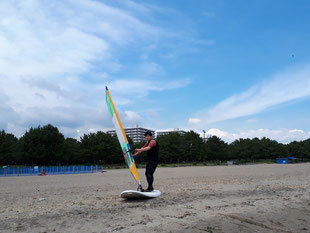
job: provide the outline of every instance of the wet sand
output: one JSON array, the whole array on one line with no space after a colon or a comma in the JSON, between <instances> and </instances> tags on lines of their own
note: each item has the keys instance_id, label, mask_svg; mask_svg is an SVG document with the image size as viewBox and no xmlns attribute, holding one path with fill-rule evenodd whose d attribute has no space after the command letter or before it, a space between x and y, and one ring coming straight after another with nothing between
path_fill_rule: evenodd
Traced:
<instances>
[{"instance_id":1,"label":"wet sand","mask_svg":"<svg viewBox=\"0 0 310 233\"><path fill-rule=\"evenodd\" d=\"M0 177L0 232L170 232L310 232L310 163L285 165L269 164L234 166L158 168L155 174L155 188L163 192L162 196L154 199L129 201L124 200L119 197L121 191L129 189L135 189L136 185L127 169L115 170L109 170L103 173L71 175L59 175L43 177ZM144 169L138 169L145 185Z\"/></svg>"}]
</instances>

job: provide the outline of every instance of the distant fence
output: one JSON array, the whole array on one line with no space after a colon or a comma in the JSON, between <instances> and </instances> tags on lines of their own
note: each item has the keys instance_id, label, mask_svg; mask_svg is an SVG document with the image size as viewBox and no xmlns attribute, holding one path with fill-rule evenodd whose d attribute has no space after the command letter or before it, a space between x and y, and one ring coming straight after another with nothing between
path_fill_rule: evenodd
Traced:
<instances>
[{"instance_id":1,"label":"distant fence","mask_svg":"<svg viewBox=\"0 0 310 233\"><path fill-rule=\"evenodd\" d=\"M24 167L12 167L0 168L0 176L34 176L41 175L44 168L46 175L70 174L94 173L100 172L104 169L102 165L78 165L76 166L46 166Z\"/></svg>"}]
</instances>

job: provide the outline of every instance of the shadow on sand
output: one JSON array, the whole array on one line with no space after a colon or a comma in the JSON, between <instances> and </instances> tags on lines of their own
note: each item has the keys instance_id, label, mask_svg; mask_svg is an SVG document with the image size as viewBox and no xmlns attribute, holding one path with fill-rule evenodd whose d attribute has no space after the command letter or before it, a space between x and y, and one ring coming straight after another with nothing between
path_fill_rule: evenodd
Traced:
<instances>
[{"instance_id":1,"label":"shadow on sand","mask_svg":"<svg viewBox=\"0 0 310 233\"><path fill-rule=\"evenodd\" d=\"M122 200L122 202L131 203L142 202L146 203L144 202L148 202L154 199L155 198L149 198L143 197L145 198L141 197L139 198L127 198Z\"/></svg>"}]
</instances>

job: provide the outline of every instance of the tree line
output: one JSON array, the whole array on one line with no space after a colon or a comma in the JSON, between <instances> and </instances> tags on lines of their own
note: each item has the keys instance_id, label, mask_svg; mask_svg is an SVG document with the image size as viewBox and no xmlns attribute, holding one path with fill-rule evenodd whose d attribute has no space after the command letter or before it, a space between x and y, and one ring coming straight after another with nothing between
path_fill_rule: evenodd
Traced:
<instances>
[{"instance_id":1,"label":"tree line","mask_svg":"<svg viewBox=\"0 0 310 233\"><path fill-rule=\"evenodd\" d=\"M57 128L49 124L42 127L31 128L19 139L12 134L5 132L4 130L0 131L0 165L60 165L83 164L122 164L124 161L117 137L111 135L100 131L95 133L84 134L79 140L70 137L66 138ZM310 139L302 141L295 141L288 144L283 144L267 138L240 139L236 140L231 143L227 143L216 136L208 137L205 141L195 131L191 131L182 136L177 133L172 133L157 138L160 148L160 163L167 163L198 162L218 161L237 160L246 161L275 159L279 157L288 157L292 156L306 160L310 160ZM134 144L132 140L128 138L132 150L142 147L145 142ZM137 163L143 163L147 160L145 153L135 157Z\"/></svg>"}]
</instances>

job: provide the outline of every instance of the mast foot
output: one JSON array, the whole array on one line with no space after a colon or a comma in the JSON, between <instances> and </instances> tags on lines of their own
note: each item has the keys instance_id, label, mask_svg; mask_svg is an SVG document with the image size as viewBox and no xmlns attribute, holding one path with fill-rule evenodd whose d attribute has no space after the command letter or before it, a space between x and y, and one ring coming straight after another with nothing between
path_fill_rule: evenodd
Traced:
<instances>
[{"instance_id":1,"label":"mast foot","mask_svg":"<svg viewBox=\"0 0 310 233\"><path fill-rule=\"evenodd\" d=\"M143 186L139 184L137 190L138 191L142 192L143 191L142 187Z\"/></svg>"}]
</instances>

